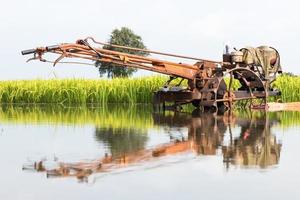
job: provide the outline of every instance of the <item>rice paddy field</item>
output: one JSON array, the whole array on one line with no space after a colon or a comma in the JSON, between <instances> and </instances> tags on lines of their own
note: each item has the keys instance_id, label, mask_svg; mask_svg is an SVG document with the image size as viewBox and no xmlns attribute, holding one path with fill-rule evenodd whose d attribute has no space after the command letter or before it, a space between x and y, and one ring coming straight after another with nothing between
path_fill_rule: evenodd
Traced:
<instances>
[{"instance_id":1,"label":"rice paddy field","mask_svg":"<svg viewBox=\"0 0 300 200\"><path fill-rule=\"evenodd\" d=\"M0 102L9 104L20 103L44 103L67 104L96 104L119 103L128 103L132 104L137 103L150 103L152 99L152 92L158 89L162 86L166 79L163 77L151 77L147 78L130 79L124 78L116 78L112 80L89 80L79 79L57 80L41 80L1 81L0 84Z\"/></svg>"},{"instance_id":2,"label":"rice paddy field","mask_svg":"<svg viewBox=\"0 0 300 200\"><path fill-rule=\"evenodd\" d=\"M110 80L87 80L83 79L49 80L24 80L0 81L0 103L7 104L54 104L75 105L98 104L102 105L110 103L125 103L129 104L144 103L152 103L152 93L162 87L167 79L165 76L155 76L153 77L137 78L133 79L123 78L117 78ZM278 88L282 93L281 100L284 102L291 102L300 101L300 77L282 76L273 83L275 88ZM238 83L234 83L235 87L237 87Z\"/></svg>"}]
</instances>

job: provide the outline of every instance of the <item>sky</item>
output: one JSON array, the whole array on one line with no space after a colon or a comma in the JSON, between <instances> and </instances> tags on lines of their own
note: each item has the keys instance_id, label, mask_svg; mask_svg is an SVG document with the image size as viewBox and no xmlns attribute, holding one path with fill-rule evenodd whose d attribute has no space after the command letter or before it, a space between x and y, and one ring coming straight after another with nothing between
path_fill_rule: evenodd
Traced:
<instances>
[{"instance_id":1,"label":"sky","mask_svg":"<svg viewBox=\"0 0 300 200\"><path fill-rule=\"evenodd\" d=\"M263 0L242 1L238 0L204 0L153 0L149 1L141 0L74 0L70 1L56 0L43 1L39 0L2 0L0 10L0 24L1 28L0 47L0 80L66 78L100 78L96 67L90 66L58 64L54 69L50 63L42 63L37 61L26 63L28 56L21 56L21 50L61 43L75 42L76 40L91 36L100 41L107 41L112 30L124 26L131 28L135 33L141 36L148 49L215 60L221 60L225 43L238 49L247 46L254 46L267 45L275 47L280 52L283 71L300 75L300 66L297 61L300 54L300 11L300 2L296 0ZM134 76L149 75L144 71L140 71Z\"/></svg>"}]
</instances>

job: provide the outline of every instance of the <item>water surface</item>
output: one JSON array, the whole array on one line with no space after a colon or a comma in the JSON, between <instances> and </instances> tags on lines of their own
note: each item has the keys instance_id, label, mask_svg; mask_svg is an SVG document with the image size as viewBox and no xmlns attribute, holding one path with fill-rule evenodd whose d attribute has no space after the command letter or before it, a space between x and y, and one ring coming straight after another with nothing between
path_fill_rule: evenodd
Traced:
<instances>
[{"instance_id":1,"label":"water surface","mask_svg":"<svg viewBox=\"0 0 300 200\"><path fill-rule=\"evenodd\" d=\"M0 174L0 199L171 199L254 199L284 199L300 199L298 188L300 184L300 159L298 155L300 151L300 113L294 112L240 112L220 115L200 112L182 113L167 112L163 113L153 112L151 106L124 106L113 105L105 107L92 107L88 108L76 107L68 108L64 107L2 106L0 110L0 156L2 160Z\"/></svg>"}]
</instances>

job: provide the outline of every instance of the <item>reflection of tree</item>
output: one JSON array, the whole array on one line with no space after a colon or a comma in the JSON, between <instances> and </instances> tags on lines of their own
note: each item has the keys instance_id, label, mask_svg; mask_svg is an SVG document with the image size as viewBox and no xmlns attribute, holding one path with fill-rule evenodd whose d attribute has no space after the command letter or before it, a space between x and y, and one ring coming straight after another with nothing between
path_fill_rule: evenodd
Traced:
<instances>
[{"instance_id":1,"label":"reflection of tree","mask_svg":"<svg viewBox=\"0 0 300 200\"><path fill-rule=\"evenodd\" d=\"M271 134L270 129L272 122L269 122L267 116L262 116L261 118L248 120L240 120L239 123L241 127L241 133L239 137L235 138L231 145L223 148L223 153L224 161L227 165L228 168L230 164L245 166L260 166L261 168L265 168L272 165L278 164L280 156L281 144L278 144L275 136Z\"/></svg>"},{"instance_id":2,"label":"reflection of tree","mask_svg":"<svg viewBox=\"0 0 300 200\"><path fill-rule=\"evenodd\" d=\"M96 128L96 139L99 141L103 142L108 147L111 152L112 157L116 157L123 156L123 155L136 152L145 148L146 143L148 139L147 134L143 131L139 129L129 128Z\"/></svg>"}]
</instances>

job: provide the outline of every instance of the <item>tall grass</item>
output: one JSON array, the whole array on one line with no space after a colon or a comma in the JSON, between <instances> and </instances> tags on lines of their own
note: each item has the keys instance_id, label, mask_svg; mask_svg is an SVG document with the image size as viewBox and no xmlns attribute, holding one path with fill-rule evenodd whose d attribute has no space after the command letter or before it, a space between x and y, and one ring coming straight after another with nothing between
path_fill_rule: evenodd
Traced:
<instances>
[{"instance_id":1,"label":"tall grass","mask_svg":"<svg viewBox=\"0 0 300 200\"><path fill-rule=\"evenodd\" d=\"M0 81L0 103L9 104L29 104L33 103L38 104L47 104L51 103L56 104L74 105L99 104L104 105L110 103L125 103L129 104L144 103L152 103L152 93L159 89L164 84L167 79L165 76L153 76L155 77L138 78L134 79L118 78L111 80L92 80L78 79L56 80L32 80L10 81ZM283 102L287 102L300 101L300 77L280 76L273 85L282 92L282 98ZM239 85L234 81L234 89Z\"/></svg>"},{"instance_id":2,"label":"tall grass","mask_svg":"<svg viewBox=\"0 0 300 200\"><path fill-rule=\"evenodd\" d=\"M88 80L78 79L56 80L35 80L13 81L0 81L0 102L3 103L13 104L18 103L44 103L67 104L88 104L127 103L131 104L140 103L149 103L152 99L152 92L160 88L167 79L163 77L150 77L146 78L140 78L134 79L118 78L111 80Z\"/></svg>"},{"instance_id":3,"label":"tall grass","mask_svg":"<svg viewBox=\"0 0 300 200\"><path fill-rule=\"evenodd\" d=\"M284 102L296 102L300 101L300 76L294 76L296 77L290 76L281 76L274 82L273 87L277 88L282 92L281 99Z\"/></svg>"}]
</instances>

